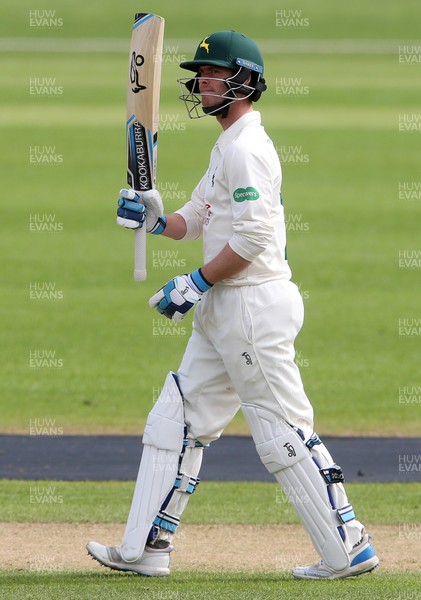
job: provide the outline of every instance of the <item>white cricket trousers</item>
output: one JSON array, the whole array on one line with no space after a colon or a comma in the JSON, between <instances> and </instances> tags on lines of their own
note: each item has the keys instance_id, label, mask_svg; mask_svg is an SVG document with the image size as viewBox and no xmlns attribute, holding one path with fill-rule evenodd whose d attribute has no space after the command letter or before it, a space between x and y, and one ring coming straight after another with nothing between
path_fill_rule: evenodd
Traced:
<instances>
[{"instance_id":1,"label":"white cricket trousers","mask_svg":"<svg viewBox=\"0 0 421 600\"><path fill-rule=\"evenodd\" d=\"M204 294L195 311L193 329L178 372L180 387L185 399L185 417L187 428L187 437L196 439L205 444L218 439L227 425L231 422L242 402L264 408L293 426L299 427L307 438L313 431L313 409L304 391L299 369L295 363L294 341L303 323L304 311L302 298L296 285L288 280L277 280L256 285L235 287L217 284Z\"/></svg>"}]
</instances>

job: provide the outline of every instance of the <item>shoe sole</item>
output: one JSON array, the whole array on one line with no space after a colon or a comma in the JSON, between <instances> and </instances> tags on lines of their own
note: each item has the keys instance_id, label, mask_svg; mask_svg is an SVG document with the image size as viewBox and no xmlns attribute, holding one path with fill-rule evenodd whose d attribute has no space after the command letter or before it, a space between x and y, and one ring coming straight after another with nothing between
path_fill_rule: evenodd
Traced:
<instances>
[{"instance_id":1,"label":"shoe sole","mask_svg":"<svg viewBox=\"0 0 421 600\"><path fill-rule=\"evenodd\" d=\"M332 580L351 577L355 577L373 571L378 565L379 567L380 561L376 558L377 562L374 564L368 564L365 569L357 572L350 572L346 574L342 575L323 577L325 576L298 575L292 573L294 578L298 579L317 580Z\"/></svg>"},{"instance_id":2,"label":"shoe sole","mask_svg":"<svg viewBox=\"0 0 421 600\"><path fill-rule=\"evenodd\" d=\"M102 566L112 569L112 570L128 572L139 575L148 577L159 576L168 576L170 572L169 568L142 567L142 571L136 569L132 567L128 567L111 562L97 556L91 551L87 550L88 555L95 560Z\"/></svg>"}]
</instances>

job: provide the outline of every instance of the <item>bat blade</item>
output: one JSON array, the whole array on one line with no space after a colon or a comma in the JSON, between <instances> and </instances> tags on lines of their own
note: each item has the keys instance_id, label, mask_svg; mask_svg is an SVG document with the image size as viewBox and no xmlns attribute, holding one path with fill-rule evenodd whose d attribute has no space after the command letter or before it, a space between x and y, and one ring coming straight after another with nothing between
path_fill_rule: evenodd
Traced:
<instances>
[{"instance_id":1,"label":"bat blade","mask_svg":"<svg viewBox=\"0 0 421 600\"><path fill-rule=\"evenodd\" d=\"M158 132L160 87L164 26L164 18L150 13L136 13L134 21L130 47L128 72L126 134L127 140L127 182L131 188L142 191L155 188L156 182L157 144ZM146 226L142 228L135 230L134 277L136 281L146 280Z\"/></svg>"}]
</instances>

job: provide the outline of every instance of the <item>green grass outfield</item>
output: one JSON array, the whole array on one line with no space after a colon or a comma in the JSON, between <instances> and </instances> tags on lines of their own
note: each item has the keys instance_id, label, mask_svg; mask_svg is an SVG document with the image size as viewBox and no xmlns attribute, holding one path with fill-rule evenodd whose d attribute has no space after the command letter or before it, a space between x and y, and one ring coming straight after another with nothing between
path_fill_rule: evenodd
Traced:
<instances>
[{"instance_id":1,"label":"green grass outfield","mask_svg":"<svg viewBox=\"0 0 421 600\"><path fill-rule=\"evenodd\" d=\"M134 482L76 482L54 481L12 481L2 480L0 490L1 522L38 523L60 522L73 523L124 523L129 510L134 486ZM202 482L183 517L183 523L198 524L248 524L265 525L273 523L291 524L299 522L295 512L287 501L281 488L275 483L249 482ZM358 514L362 520L368 523L396 525L400 523L421 522L420 484L350 484L346 485L350 501L358 508Z\"/></svg>"},{"instance_id":2,"label":"green grass outfield","mask_svg":"<svg viewBox=\"0 0 421 600\"><path fill-rule=\"evenodd\" d=\"M6 574L0 575L0 582L3 600L54 600L61 598L68 600L90 600L94 598L105 598L115 600L135 600L140 598L147 600L277 600L308 600L309 597L315 600L370 600L377 598L384 600L406 600L419 598L418 591L419 577L416 573L372 575L347 581L303 582L294 581L291 575L270 574L258 575L249 574L191 573L179 573L166 580L137 578L133 576L78 574Z\"/></svg>"},{"instance_id":3,"label":"green grass outfield","mask_svg":"<svg viewBox=\"0 0 421 600\"><path fill-rule=\"evenodd\" d=\"M78 1L52 7L48 17L28 0L18 3L6 0L2 5L0 60L3 203L0 249L2 257L1 344L1 432L28 432L32 420L53 423L65 432L138 433L169 368L177 369L190 331L191 317L177 327L161 318L146 305L151 294L173 276L201 265L201 243L148 239L148 282L136 285L132 280L132 234L114 226L116 196L125 182L125 81L132 14L138 10L155 10L167 19L162 84L158 182L169 212L183 204L206 167L209 151L220 130L210 118L190 122L178 97L179 62L192 54L199 39L211 30L234 27L257 39L264 49L269 90L257 107L284 163L284 194L289 233L288 252L295 279L305 297L306 321L296 345L305 386L316 410L316 427L320 434L416 435L421 398L418 365L421 327L399 336L399 320L420 320L419 268L398 268L399 252L419 251L420 191L415 199L399 198L399 186L419 181L420 131L398 131L399 114L418 114L421 87L420 64L399 64L399 46L417 38L418 1L395 4L353 2L352 13L332 0L316 6L311 2L250 4L217 2L200 13L187 2L102 2L99 7ZM30 164L37 147L58 163ZM48 82L55 92L33 93L34 80ZM240 414L228 431L247 431ZM53 219L46 231L38 231L43 219ZM295 78L294 93L280 93ZM40 367L31 357L49 357Z\"/></svg>"}]
</instances>

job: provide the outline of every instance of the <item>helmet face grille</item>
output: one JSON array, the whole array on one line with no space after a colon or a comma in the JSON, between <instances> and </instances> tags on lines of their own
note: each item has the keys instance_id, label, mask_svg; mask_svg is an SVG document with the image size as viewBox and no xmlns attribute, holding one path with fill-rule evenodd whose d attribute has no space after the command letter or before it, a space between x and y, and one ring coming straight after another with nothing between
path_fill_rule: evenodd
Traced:
<instances>
[{"instance_id":1,"label":"helmet face grille","mask_svg":"<svg viewBox=\"0 0 421 600\"><path fill-rule=\"evenodd\" d=\"M189 118L195 119L210 115L217 116L222 108L227 107L234 102L245 100L252 97L255 92L255 88L244 83L247 79L247 75L245 78L241 77L239 82L236 79L240 71L239 69L234 75L226 79L218 78L211 78L217 81L223 82L227 88L225 92L221 94L206 92L201 93L199 89L199 83L201 79L209 79L198 75L193 78L182 78L178 79L181 92L180 99L185 103ZM221 101L210 108L202 108L204 114L199 113L199 108L202 103L202 96L208 96L216 98Z\"/></svg>"}]
</instances>

